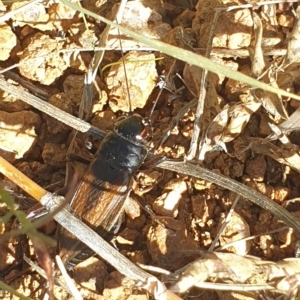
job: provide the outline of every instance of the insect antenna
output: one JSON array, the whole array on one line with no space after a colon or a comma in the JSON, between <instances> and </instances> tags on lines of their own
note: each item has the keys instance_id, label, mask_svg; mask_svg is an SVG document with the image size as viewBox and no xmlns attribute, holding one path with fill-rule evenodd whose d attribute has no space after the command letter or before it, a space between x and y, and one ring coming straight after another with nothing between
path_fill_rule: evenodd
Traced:
<instances>
[{"instance_id":1,"label":"insect antenna","mask_svg":"<svg viewBox=\"0 0 300 300\"><path fill-rule=\"evenodd\" d=\"M132 112L131 100L130 98L129 85L128 83L126 69L124 55L122 46L122 42L120 38L119 39L119 44L121 52L122 61L124 72L126 87L127 92L128 96L128 102L129 112ZM117 15L116 18L116 22L118 25L122 22L121 21L122 16ZM118 35L121 36L119 29L118 30Z\"/></svg>"},{"instance_id":2,"label":"insect antenna","mask_svg":"<svg viewBox=\"0 0 300 300\"><path fill-rule=\"evenodd\" d=\"M164 88L165 88L166 84L163 80L163 84L159 83L157 85L160 89L154 102L153 103L152 108L151 108L149 116L148 115L149 120L150 120L155 108L160 97ZM176 61L175 59L174 59L172 64L169 70L167 75L166 76L166 77L170 76L170 75L172 72L174 68Z\"/></svg>"}]
</instances>

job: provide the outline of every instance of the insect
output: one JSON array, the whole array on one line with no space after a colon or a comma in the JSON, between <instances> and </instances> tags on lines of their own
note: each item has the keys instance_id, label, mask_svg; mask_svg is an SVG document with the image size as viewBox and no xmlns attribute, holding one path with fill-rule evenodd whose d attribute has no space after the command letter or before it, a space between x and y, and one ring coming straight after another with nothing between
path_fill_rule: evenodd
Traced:
<instances>
[{"instance_id":1,"label":"insect","mask_svg":"<svg viewBox=\"0 0 300 300\"><path fill-rule=\"evenodd\" d=\"M144 161L149 151L148 145L151 140L152 134L150 123L137 114L134 114L126 118L123 118L116 123L114 130L108 133L101 143L96 153L94 158L77 187L71 202L72 207L88 225L94 229L102 236L109 232L117 222L127 197L130 192L130 185L132 177ZM75 241L68 231L64 230L64 233L60 240L61 254L63 261L68 262L86 247L79 240Z\"/></svg>"},{"instance_id":2,"label":"insect","mask_svg":"<svg viewBox=\"0 0 300 300\"><path fill-rule=\"evenodd\" d=\"M99 147L93 160L86 171L81 181L76 188L70 204L73 209L85 223L95 230L102 237L116 227L117 222L120 218L126 200L131 191L131 186L133 177L136 172L144 162L148 154L150 141L152 140L152 130L150 122L150 118L143 118L139 115L133 114L128 117L124 118L118 120L113 131L109 132L105 137ZM67 230L63 229L62 235L60 239L60 254L64 262L70 267L78 260L83 260L88 253L87 247L72 236ZM128 91L129 112L131 109L130 96ZM127 77L124 66L124 76ZM124 64L124 57L121 62Z\"/></svg>"}]
</instances>

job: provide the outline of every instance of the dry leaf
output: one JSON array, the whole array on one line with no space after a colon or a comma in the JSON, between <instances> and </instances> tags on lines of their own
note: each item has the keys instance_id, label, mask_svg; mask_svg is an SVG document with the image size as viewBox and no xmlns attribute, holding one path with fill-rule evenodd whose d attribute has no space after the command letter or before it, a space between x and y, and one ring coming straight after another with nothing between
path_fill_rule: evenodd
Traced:
<instances>
[{"instance_id":1,"label":"dry leaf","mask_svg":"<svg viewBox=\"0 0 300 300\"><path fill-rule=\"evenodd\" d=\"M288 120L285 121L278 126L282 131L284 133L288 133L293 131L298 130L300 129L300 107L290 116L289 116Z\"/></svg>"},{"instance_id":2,"label":"dry leaf","mask_svg":"<svg viewBox=\"0 0 300 300\"><path fill-rule=\"evenodd\" d=\"M225 152L224 145L226 147L223 142L222 141L224 129L226 126L228 122L229 118L229 113L228 115L229 108L224 108L214 119L210 125L207 131L206 136L206 144L210 151L213 147L217 146L221 146L224 150Z\"/></svg>"},{"instance_id":3,"label":"dry leaf","mask_svg":"<svg viewBox=\"0 0 300 300\"><path fill-rule=\"evenodd\" d=\"M289 166L293 169L300 173L300 160L299 149L295 146L291 149L282 149L267 141L263 139L259 138L247 138L247 139L251 144L251 149L253 152L262 154L267 155L272 158L278 162Z\"/></svg>"},{"instance_id":4,"label":"dry leaf","mask_svg":"<svg viewBox=\"0 0 300 300\"><path fill-rule=\"evenodd\" d=\"M282 67L286 67L291 64L294 63L299 63L300 61L300 10L300 5L296 10L296 18L292 32L288 35L288 39L287 52L283 62Z\"/></svg>"},{"instance_id":5,"label":"dry leaf","mask_svg":"<svg viewBox=\"0 0 300 300\"><path fill-rule=\"evenodd\" d=\"M282 101L281 95L276 94L265 91L259 90L252 94L261 102L263 106L270 114L274 115L277 119L281 118L286 119L288 118L288 115ZM271 86L277 88L278 88L278 85L275 77L273 73L273 70L270 70L267 75L268 75L268 78L264 78L265 83L267 83Z\"/></svg>"},{"instance_id":6,"label":"dry leaf","mask_svg":"<svg viewBox=\"0 0 300 300\"><path fill-rule=\"evenodd\" d=\"M247 103L239 103L223 110L216 116L208 129L206 136L206 143L212 147L218 145L222 145L222 143L227 143L231 141L239 135L247 124L251 116L261 105L261 104L255 101L250 101Z\"/></svg>"},{"instance_id":7,"label":"dry leaf","mask_svg":"<svg viewBox=\"0 0 300 300\"><path fill-rule=\"evenodd\" d=\"M236 283L242 283L246 282L249 278L257 274L258 270L257 266L253 262L253 261L238 255L230 253L207 252L203 252L203 258L195 261L187 266L187 267L180 275L179 280L169 289L178 293L183 293L185 292L198 283L206 281L209 279L217 278L219 280L223 281L230 280Z\"/></svg>"},{"instance_id":8,"label":"dry leaf","mask_svg":"<svg viewBox=\"0 0 300 300\"><path fill-rule=\"evenodd\" d=\"M262 46L262 42L263 28L262 23L259 17L256 13L253 12L252 17L253 15L254 29L255 39L255 43L248 48L251 61L252 62L251 67L252 74L256 77L259 77L262 73L265 67L264 54L263 56Z\"/></svg>"},{"instance_id":9,"label":"dry leaf","mask_svg":"<svg viewBox=\"0 0 300 300\"><path fill-rule=\"evenodd\" d=\"M225 143L230 141L239 135L247 124L252 114L257 111L261 104L255 101L250 101L246 103L237 104L230 108L229 113L230 119L229 123L224 132L223 140Z\"/></svg>"},{"instance_id":10,"label":"dry leaf","mask_svg":"<svg viewBox=\"0 0 300 300\"><path fill-rule=\"evenodd\" d=\"M278 262L267 261L263 261L252 256L247 256L245 257L230 253L206 252L202 252L203 258L199 259L188 265L180 275L178 281L169 289L178 293L184 293L194 286L208 280L212 281L217 279L220 282L226 282L229 280L234 283L249 283L255 279L255 284L267 284L266 286L272 286L278 290L275 292L291 295L296 292L299 284L299 279L300 259L296 258L282 260Z\"/></svg>"}]
</instances>

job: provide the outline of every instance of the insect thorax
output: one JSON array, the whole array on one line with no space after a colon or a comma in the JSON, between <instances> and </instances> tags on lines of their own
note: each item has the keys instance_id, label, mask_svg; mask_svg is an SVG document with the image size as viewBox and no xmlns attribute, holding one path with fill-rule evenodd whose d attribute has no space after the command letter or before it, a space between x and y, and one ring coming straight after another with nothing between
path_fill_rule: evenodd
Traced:
<instances>
[{"instance_id":1,"label":"insect thorax","mask_svg":"<svg viewBox=\"0 0 300 300\"><path fill-rule=\"evenodd\" d=\"M102 142L98 150L96 155L98 154L111 163L112 168L128 169L133 174L141 165L144 161L148 153L147 147L143 144L134 143L130 141L125 139L119 135L115 132L109 132Z\"/></svg>"}]
</instances>

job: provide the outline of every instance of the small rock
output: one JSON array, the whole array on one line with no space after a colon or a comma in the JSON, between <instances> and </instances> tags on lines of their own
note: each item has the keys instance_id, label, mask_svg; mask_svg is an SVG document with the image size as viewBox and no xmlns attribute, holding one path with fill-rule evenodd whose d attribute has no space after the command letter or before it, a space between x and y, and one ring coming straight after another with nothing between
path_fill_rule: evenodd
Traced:
<instances>
[{"instance_id":1,"label":"small rock","mask_svg":"<svg viewBox=\"0 0 300 300\"><path fill-rule=\"evenodd\" d=\"M30 43L19 56L20 56L20 60L19 69L21 74L27 78L33 80L37 81L43 84L48 85L52 84L55 80L61 76L66 68L70 66L70 56L67 52L61 53L58 51L65 48L63 41L59 41L51 38L47 35L40 33L36 33L32 38Z\"/></svg>"},{"instance_id":2,"label":"small rock","mask_svg":"<svg viewBox=\"0 0 300 300\"><path fill-rule=\"evenodd\" d=\"M230 172L232 177L234 178L238 177L242 177L244 173L244 164L238 161L237 161L233 163L231 168L231 172Z\"/></svg>"},{"instance_id":3,"label":"small rock","mask_svg":"<svg viewBox=\"0 0 300 300\"><path fill-rule=\"evenodd\" d=\"M4 23L0 23L0 61L4 61L8 59L10 56L11 51L17 44L17 39L10 26L3 22Z\"/></svg>"},{"instance_id":4,"label":"small rock","mask_svg":"<svg viewBox=\"0 0 300 300\"><path fill-rule=\"evenodd\" d=\"M0 149L6 152L12 153L9 161L12 162L16 159L22 158L27 151L32 148L35 142L37 137L35 129L39 127L41 122L40 117L36 114L30 111L24 111L20 112L8 113L0 111Z\"/></svg>"},{"instance_id":5,"label":"small rock","mask_svg":"<svg viewBox=\"0 0 300 300\"><path fill-rule=\"evenodd\" d=\"M144 214L140 215L140 216L133 219L131 217L127 218L126 219L126 226L130 229L139 230L141 231L145 225L146 221L146 218ZM126 213L128 216L127 210Z\"/></svg>"},{"instance_id":6,"label":"small rock","mask_svg":"<svg viewBox=\"0 0 300 300\"><path fill-rule=\"evenodd\" d=\"M109 105L114 112L120 110L129 112L129 98L128 93L130 94L130 98L132 109L144 107L149 96L156 85L156 81L158 76L155 64L155 58L154 54L143 52L131 51L124 56L126 71L126 78L125 76L123 64L123 59L119 60L119 64L112 66L106 80L109 91L110 89L109 98ZM126 79L128 83L128 87L127 88Z\"/></svg>"},{"instance_id":7,"label":"small rock","mask_svg":"<svg viewBox=\"0 0 300 300\"><path fill-rule=\"evenodd\" d=\"M74 104L78 106L79 106L81 99L82 93L84 86L84 76L82 75L69 75L64 81L63 85L63 89L66 97L67 98Z\"/></svg>"},{"instance_id":8,"label":"small rock","mask_svg":"<svg viewBox=\"0 0 300 300\"><path fill-rule=\"evenodd\" d=\"M139 185L145 188L146 187L152 187L158 182L162 175L161 172L159 172L155 170L146 170L144 171L139 173L137 177Z\"/></svg>"},{"instance_id":9,"label":"small rock","mask_svg":"<svg viewBox=\"0 0 300 300\"><path fill-rule=\"evenodd\" d=\"M196 250L198 250L198 246L196 242L188 235L187 231L183 222L174 219L166 218L163 221L166 228L162 228L161 226L151 226L147 234L147 243L148 249L153 260L158 266L167 269L172 270L176 270L182 267L187 264L193 260L197 257Z\"/></svg>"},{"instance_id":10,"label":"small rock","mask_svg":"<svg viewBox=\"0 0 300 300\"><path fill-rule=\"evenodd\" d=\"M212 215L214 210L216 206L216 202L215 199L211 198L211 196L205 193L197 193L197 194L191 197L192 211L195 217L202 221L204 223L205 223L212 218Z\"/></svg>"},{"instance_id":11,"label":"small rock","mask_svg":"<svg viewBox=\"0 0 300 300\"><path fill-rule=\"evenodd\" d=\"M12 241L8 239L7 239L3 241L2 241L0 249L0 257L1 271L3 271L13 264L16 260L16 249L14 243L12 243ZM9 232L10 228L5 228L5 224L2 223L4 231L6 229L7 232ZM6 277L8 276L10 275L6 275Z\"/></svg>"},{"instance_id":12,"label":"small rock","mask_svg":"<svg viewBox=\"0 0 300 300\"><path fill-rule=\"evenodd\" d=\"M192 20L194 19L195 13L195 12L188 9L185 9L182 13L177 16L173 22L173 26L175 27L177 26L181 26L184 28L190 28L192 24Z\"/></svg>"},{"instance_id":13,"label":"small rock","mask_svg":"<svg viewBox=\"0 0 300 300\"><path fill-rule=\"evenodd\" d=\"M270 235L263 235L259 237L259 243L260 247L264 252L268 252L270 247L274 242L274 238Z\"/></svg>"},{"instance_id":14,"label":"small rock","mask_svg":"<svg viewBox=\"0 0 300 300\"><path fill-rule=\"evenodd\" d=\"M42 155L42 157L45 163L54 167L55 167L59 168L64 166L66 162L66 159L67 149L62 149L61 145L53 143L46 143L43 150Z\"/></svg>"},{"instance_id":15,"label":"small rock","mask_svg":"<svg viewBox=\"0 0 300 300\"><path fill-rule=\"evenodd\" d=\"M144 250L132 251L127 251L123 250L122 253L125 257L126 257L132 262L136 264L136 263L145 264L149 263L149 254L147 250L146 249Z\"/></svg>"},{"instance_id":16,"label":"small rock","mask_svg":"<svg viewBox=\"0 0 300 300\"><path fill-rule=\"evenodd\" d=\"M132 1L128 1L125 6L120 25L132 30L146 37L153 39L162 39L171 29L170 25L162 22L162 16L156 11L144 6L141 2ZM145 45L139 42L134 40L130 37L125 35L121 35L122 48L130 50L145 47ZM120 42L120 35L117 28L111 28L107 42L107 47L119 48ZM108 18L111 16L115 16L119 7L118 5L114 5Z\"/></svg>"},{"instance_id":17,"label":"small rock","mask_svg":"<svg viewBox=\"0 0 300 300\"><path fill-rule=\"evenodd\" d=\"M230 69L233 70L237 71L239 67L238 63L232 60L226 60L220 57L216 56L212 56L211 59L212 61L221 65L225 66ZM227 76L220 74L216 73L212 73L212 79L215 84L216 87L220 87L226 77Z\"/></svg>"},{"instance_id":18,"label":"small rock","mask_svg":"<svg viewBox=\"0 0 300 300\"><path fill-rule=\"evenodd\" d=\"M77 283L86 288L92 291L97 291L102 290L104 286L104 282L108 274L107 272L107 268L104 262L95 257L91 257L75 266L73 274L73 277L76 282Z\"/></svg>"},{"instance_id":19,"label":"small rock","mask_svg":"<svg viewBox=\"0 0 300 300\"><path fill-rule=\"evenodd\" d=\"M114 125L116 121L116 115L112 112L107 110L105 111L101 111L95 112L95 115L91 122L91 124L102 130L106 131L110 131L114 129Z\"/></svg>"},{"instance_id":20,"label":"small rock","mask_svg":"<svg viewBox=\"0 0 300 300\"><path fill-rule=\"evenodd\" d=\"M109 279L107 280L105 285L106 287L103 292L104 299L119 300L126 300L130 298L128 297L133 295L133 291L136 290L136 283L132 280L125 278L119 272L115 271L109 274ZM138 299L145 300L148 298L144 295L140 295L139 294Z\"/></svg>"},{"instance_id":21,"label":"small rock","mask_svg":"<svg viewBox=\"0 0 300 300\"><path fill-rule=\"evenodd\" d=\"M262 112L261 114L260 123L258 129L259 130L258 133L262 136L267 136L273 133L268 123L270 122L270 120L269 116L265 113ZM299 102L298 100L297 102Z\"/></svg>"},{"instance_id":22,"label":"small rock","mask_svg":"<svg viewBox=\"0 0 300 300\"><path fill-rule=\"evenodd\" d=\"M229 251L239 255L244 256L249 252L251 245L251 241L238 241L245 238L250 237L250 231L248 223L238 213L234 212L233 213L229 221L226 225L220 237L221 246L223 246L230 243L235 242L232 246L226 249ZM220 219L218 230L220 229L224 220Z\"/></svg>"},{"instance_id":23,"label":"small rock","mask_svg":"<svg viewBox=\"0 0 300 300\"><path fill-rule=\"evenodd\" d=\"M253 180L252 182L253 184L253 188L255 189L267 197L272 200L274 200L274 187L273 187L270 185L266 184L262 182L258 182Z\"/></svg>"},{"instance_id":24,"label":"small rock","mask_svg":"<svg viewBox=\"0 0 300 300\"><path fill-rule=\"evenodd\" d=\"M134 199L130 196L126 199L124 209L126 214L129 218L126 220L132 219L130 220L134 220L141 217L142 213L141 213L142 211L141 206L138 201ZM137 223L139 223L138 221Z\"/></svg>"},{"instance_id":25,"label":"small rock","mask_svg":"<svg viewBox=\"0 0 300 300\"><path fill-rule=\"evenodd\" d=\"M77 12L77 11L69 6L62 3L55 3L51 5L50 5L48 9L48 12L51 23L59 30L66 32L70 27L72 25L77 21L75 17Z\"/></svg>"},{"instance_id":26,"label":"small rock","mask_svg":"<svg viewBox=\"0 0 300 300\"><path fill-rule=\"evenodd\" d=\"M202 179L198 179L198 178L194 180L194 188L199 191L206 190L204 189L209 189L212 184L212 183Z\"/></svg>"},{"instance_id":27,"label":"small rock","mask_svg":"<svg viewBox=\"0 0 300 300\"><path fill-rule=\"evenodd\" d=\"M61 110L66 112L70 114L72 114L72 104L70 99L63 93L59 94L56 94L51 97L48 102L48 103L53 105ZM44 117L46 121L47 126L47 130L52 134L56 134L65 132L71 130L70 127L58 121L54 118L53 117L46 114L44 114Z\"/></svg>"},{"instance_id":28,"label":"small rock","mask_svg":"<svg viewBox=\"0 0 300 300\"><path fill-rule=\"evenodd\" d=\"M295 20L295 17L291 15L284 14L280 14L277 21L278 21L278 25L285 27L292 28L293 28Z\"/></svg>"},{"instance_id":29,"label":"small rock","mask_svg":"<svg viewBox=\"0 0 300 300\"><path fill-rule=\"evenodd\" d=\"M214 37L213 42L213 47L221 47L231 49L238 49L250 46L253 24L253 22L250 10L246 9L241 9L239 10L226 12L222 12L219 18Z\"/></svg>"},{"instance_id":30,"label":"small rock","mask_svg":"<svg viewBox=\"0 0 300 300\"><path fill-rule=\"evenodd\" d=\"M263 47L268 47L270 48L275 46L284 41L282 40L284 39L282 33L277 30L277 26L273 26L262 18L263 29L262 46Z\"/></svg>"},{"instance_id":31,"label":"small rock","mask_svg":"<svg viewBox=\"0 0 300 300\"><path fill-rule=\"evenodd\" d=\"M169 44L182 48L182 49L191 50L193 45L193 40L190 31L187 29L185 29L181 26L177 26L167 33L164 38L163 41Z\"/></svg>"},{"instance_id":32,"label":"small rock","mask_svg":"<svg viewBox=\"0 0 300 300\"><path fill-rule=\"evenodd\" d=\"M171 191L168 193L164 193L159 197L157 198L153 204L153 209L156 214L160 216L162 216L177 217L178 213L178 207L181 196L180 194L176 192Z\"/></svg>"},{"instance_id":33,"label":"small rock","mask_svg":"<svg viewBox=\"0 0 300 300\"><path fill-rule=\"evenodd\" d=\"M29 105L23 101L18 99L14 96L4 91L0 91L0 110L3 110L7 112L19 112L29 108L31 106Z\"/></svg>"},{"instance_id":34,"label":"small rock","mask_svg":"<svg viewBox=\"0 0 300 300\"><path fill-rule=\"evenodd\" d=\"M84 80L85 80L83 75L70 75L64 80L63 87L65 95L72 103L78 107L80 105L83 93L84 87ZM96 77L95 81L94 81L97 86L97 88L93 87L92 100L92 105L91 109L92 113L98 112L103 110L103 106L106 104L107 100L107 95L105 91L100 88L99 89L100 82L100 78ZM100 96L99 94L100 91Z\"/></svg>"},{"instance_id":35,"label":"small rock","mask_svg":"<svg viewBox=\"0 0 300 300\"><path fill-rule=\"evenodd\" d=\"M153 209L155 213L161 216L164 216L177 217L178 213L178 207L183 193L187 191L187 187L186 182L181 179L177 178L168 182L165 187L165 191L169 191L164 193L154 201L153 205Z\"/></svg>"},{"instance_id":36,"label":"small rock","mask_svg":"<svg viewBox=\"0 0 300 300\"><path fill-rule=\"evenodd\" d=\"M226 97L227 95L229 101L235 102L240 101L240 99L241 95L245 94L247 95L249 89L247 85L243 83L236 80L232 79L229 78L226 82L225 85L225 89ZM238 70L242 73L249 76L251 75L251 70L249 66L248 65L244 65Z\"/></svg>"},{"instance_id":37,"label":"small rock","mask_svg":"<svg viewBox=\"0 0 300 300\"><path fill-rule=\"evenodd\" d=\"M284 230L279 232L278 235L278 240L285 245L281 248L283 248L287 247L293 243L294 243L296 238L295 239L294 230L292 228L288 228Z\"/></svg>"},{"instance_id":38,"label":"small rock","mask_svg":"<svg viewBox=\"0 0 300 300\"><path fill-rule=\"evenodd\" d=\"M49 31L54 27L50 25L52 24L48 24L49 16L46 12L46 10L45 6L41 3L36 2L32 4L31 4L25 9L19 10L21 11L17 13L12 16L13 23L15 27L19 26L22 27L28 25L34 28L37 28L42 31L49 30ZM11 9L12 11L16 10L25 5L31 2L32 1L16 1L12 4Z\"/></svg>"},{"instance_id":39,"label":"small rock","mask_svg":"<svg viewBox=\"0 0 300 300\"><path fill-rule=\"evenodd\" d=\"M291 192L290 189L289 189L285 187L279 186L280 187L275 187L274 190L274 200L278 201L278 202L282 203L288 198L289 198Z\"/></svg>"},{"instance_id":40,"label":"small rock","mask_svg":"<svg viewBox=\"0 0 300 300\"><path fill-rule=\"evenodd\" d=\"M20 38L22 40L26 37L32 34L33 35L35 31L34 30L33 28L27 25L25 25L21 30L19 39Z\"/></svg>"},{"instance_id":41,"label":"small rock","mask_svg":"<svg viewBox=\"0 0 300 300\"><path fill-rule=\"evenodd\" d=\"M258 182L263 182L267 166L264 155L258 155L252 159L249 160L246 166L245 172L250 178Z\"/></svg>"},{"instance_id":42,"label":"small rock","mask_svg":"<svg viewBox=\"0 0 300 300\"><path fill-rule=\"evenodd\" d=\"M117 238L117 242L120 244L125 245L132 245L134 244L136 239L140 234L138 231L125 228L122 232L118 234Z\"/></svg>"}]
</instances>

